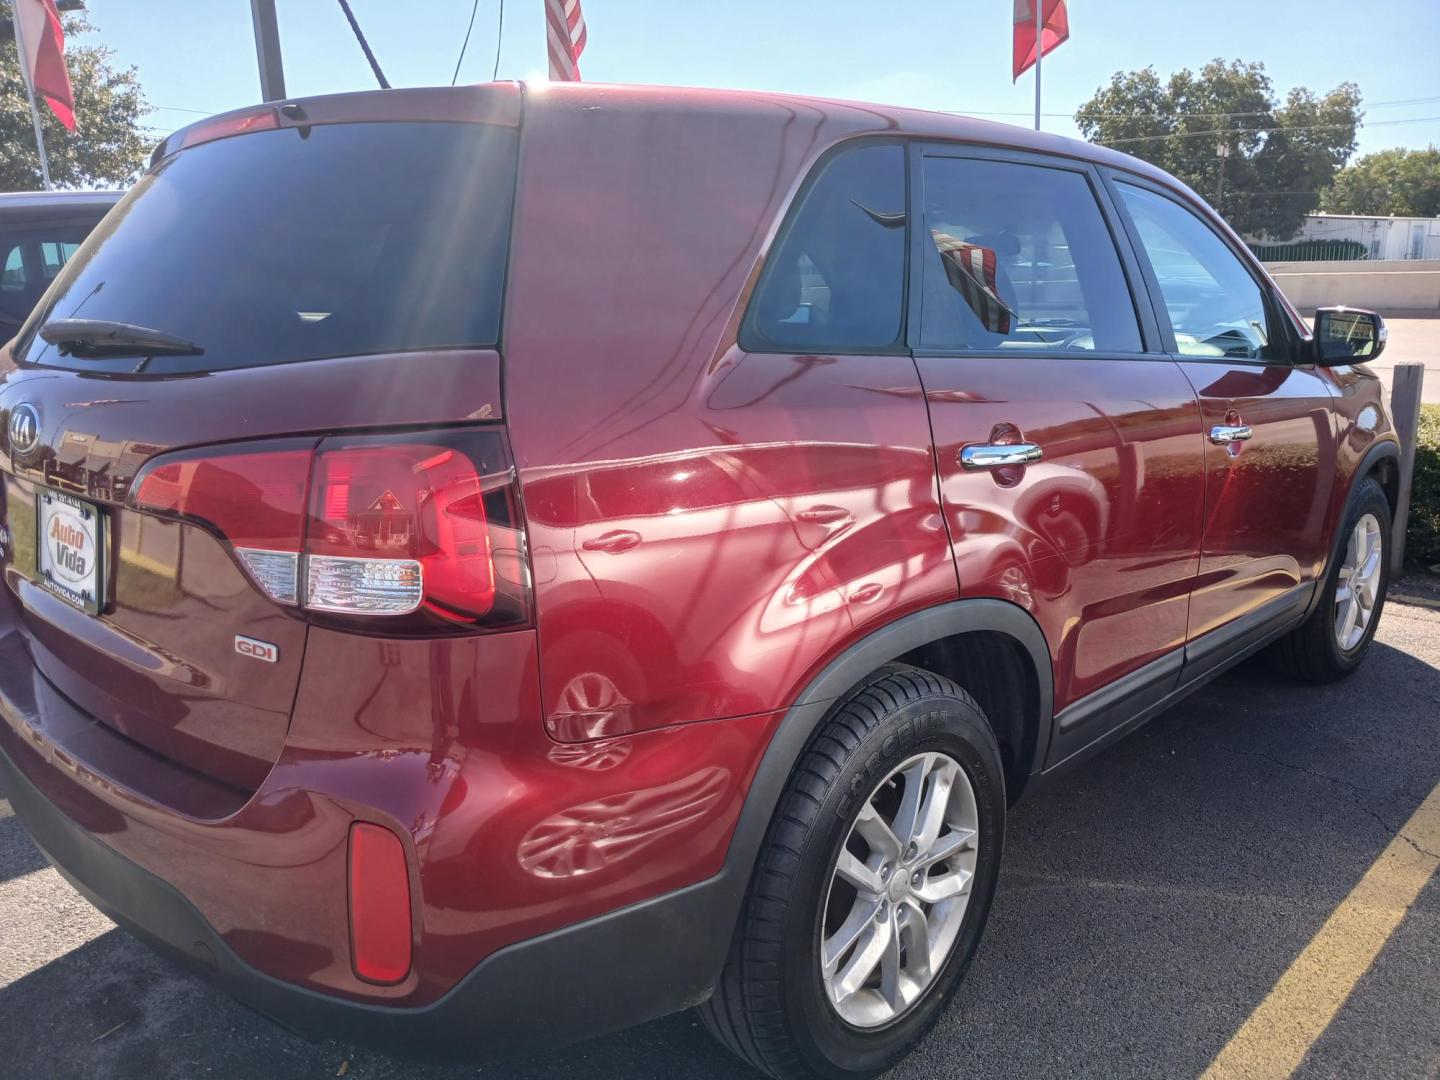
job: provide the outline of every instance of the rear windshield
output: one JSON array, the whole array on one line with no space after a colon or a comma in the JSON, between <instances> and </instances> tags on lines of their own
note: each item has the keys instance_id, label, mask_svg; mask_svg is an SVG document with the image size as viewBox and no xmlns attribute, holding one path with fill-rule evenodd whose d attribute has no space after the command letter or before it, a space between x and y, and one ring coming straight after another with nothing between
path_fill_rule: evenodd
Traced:
<instances>
[{"instance_id":1,"label":"rear windshield","mask_svg":"<svg viewBox=\"0 0 1440 1080\"><path fill-rule=\"evenodd\" d=\"M89 371L157 373L211 371L334 356L451 346L485 346L497 343L517 155L517 131L472 123L423 122L324 125L246 134L199 145L168 158L146 174L71 259L27 329L26 361ZM66 356L34 334L41 322L64 317L120 321L177 336L203 348L202 355L87 359Z\"/></svg>"}]
</instances>

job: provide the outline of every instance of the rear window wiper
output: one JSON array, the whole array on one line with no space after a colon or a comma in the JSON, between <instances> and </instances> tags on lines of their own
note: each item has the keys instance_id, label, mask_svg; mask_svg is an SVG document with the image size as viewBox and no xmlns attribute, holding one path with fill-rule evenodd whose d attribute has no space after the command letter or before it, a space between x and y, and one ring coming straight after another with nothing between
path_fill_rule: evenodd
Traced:
<instances>
[{"instance_id":1,"label":"rear window wiper","mask_svg":"<svg viewBox=\"0 0 1440 1080\"><path fill-rule=\"evenodd\" d=\"M83 357L120 356L195 356L204 354L203 348L186 339L147 327L111 320L71 318L51 319L39 328L38 335L48 343L56 346L62 354Z\"/></svg>"}]
</instances>

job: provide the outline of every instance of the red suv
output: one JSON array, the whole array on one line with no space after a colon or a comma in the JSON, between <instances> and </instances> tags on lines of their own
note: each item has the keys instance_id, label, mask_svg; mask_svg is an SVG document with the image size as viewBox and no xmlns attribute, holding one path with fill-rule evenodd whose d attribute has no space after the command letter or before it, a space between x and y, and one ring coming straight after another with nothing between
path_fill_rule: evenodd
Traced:
<instances>
[{"instance_id":1,"label":"red suv","mask_svg":"<svg viewBox=\"0 0 1440 1080\"><path fill-rule=\"evenodd\" d=\"M1385 341L1374 314L1328 308L1308 330L1243 244L1195 194L1143 161L1080 142L944 115L774 95L595 86L491 86L330 96L229 113L178 132L66 266L2 359L4 587L0 592L0 784L53 863L107 914L286 1025L418 1051L484 1055L589 1036L698 1004L716 1036L773 1076L866 1076L889 1066L932 1025L974 952L996 887L1007 805L1261 648L1306 680L1345 676L1366 654L1383 603L1398 451L1378 381L1362 365Z\"/></svg>"}]
</instances>

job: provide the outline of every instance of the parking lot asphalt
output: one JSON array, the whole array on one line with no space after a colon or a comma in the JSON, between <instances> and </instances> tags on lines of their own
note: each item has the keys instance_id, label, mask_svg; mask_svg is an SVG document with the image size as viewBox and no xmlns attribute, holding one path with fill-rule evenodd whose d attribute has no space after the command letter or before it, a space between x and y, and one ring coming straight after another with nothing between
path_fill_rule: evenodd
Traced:
<instances>
[{"instance_id":1,"label":"parking lot asphalt","mask_svg":"<svg viewBox=\"0 0 1440 1080\"><path fill-rule=\"evenodd\" d=\"M893 1077L1187 1077L1201 1075L1286 973L1387 849L1415 841L1395 835L1440 782L1440 610L1391 602L1370 659L1357 675L1337 687L1313 688L1282 681L1256 661L1234 671L1074 773L1021 802L1010 820L1004 869L990 925L966 983L934 1032ZM691 1014L682 1014L591 1043L480 1067L416 1065L334 1043L311 1043L295 1038L148 952L81 901L36 852L0 793L0 1075L16 1078L121 1077L406 1078L503 1077L507 1080L752 1077L713 1042ZM1440 1077L1440 880L1431 876L1379 950L1303 1059L1297 1077ZM485 1045L484 1022L476 1022L474 1045Z\"/></svg>"}]
</instances>

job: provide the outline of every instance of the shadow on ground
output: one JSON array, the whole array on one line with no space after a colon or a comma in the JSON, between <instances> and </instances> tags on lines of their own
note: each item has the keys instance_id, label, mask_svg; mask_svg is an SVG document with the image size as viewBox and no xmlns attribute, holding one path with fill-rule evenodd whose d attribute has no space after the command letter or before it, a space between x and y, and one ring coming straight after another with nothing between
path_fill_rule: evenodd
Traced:
<instances>
[{"instance_id":1,"label":"shadow on ground","mask_svg":"<svg viewBox=\"0 0 1440 1080\"><path fill-rule=\"evenodd\" d=\"M1336 688L1300 688L1250 664L1158 719L1075 774L1025 799L1011 817L1004 872L989 931L957 1000L919 1052L893 1075L900 1078L960 1076L1194 1076L1204 1069L1440 777L1440 618L1394 610L1370 661L1356 677ZM752 1076L712 1043L691 1014L676 1016L581 1046L480 1068L412 1065L343 1046L298 1040L170 966L114 930L0 990L0 1039L13 1076L333 1077L345 1062L349 1077L426 1080L475 1075L514 1078L739 1078ZM1433 881L1356 995L1357 1021L1342 1013L1306 1064L1307 1075L1433 1075L1440 1066L1440 1004L1435 998L1440 889ZM12 842L14 820L0 820L0 882L37 868L37 855ZM475 1045L484 1048L484 1024L476 1022Z\"/></svg>"}]
</instances>

